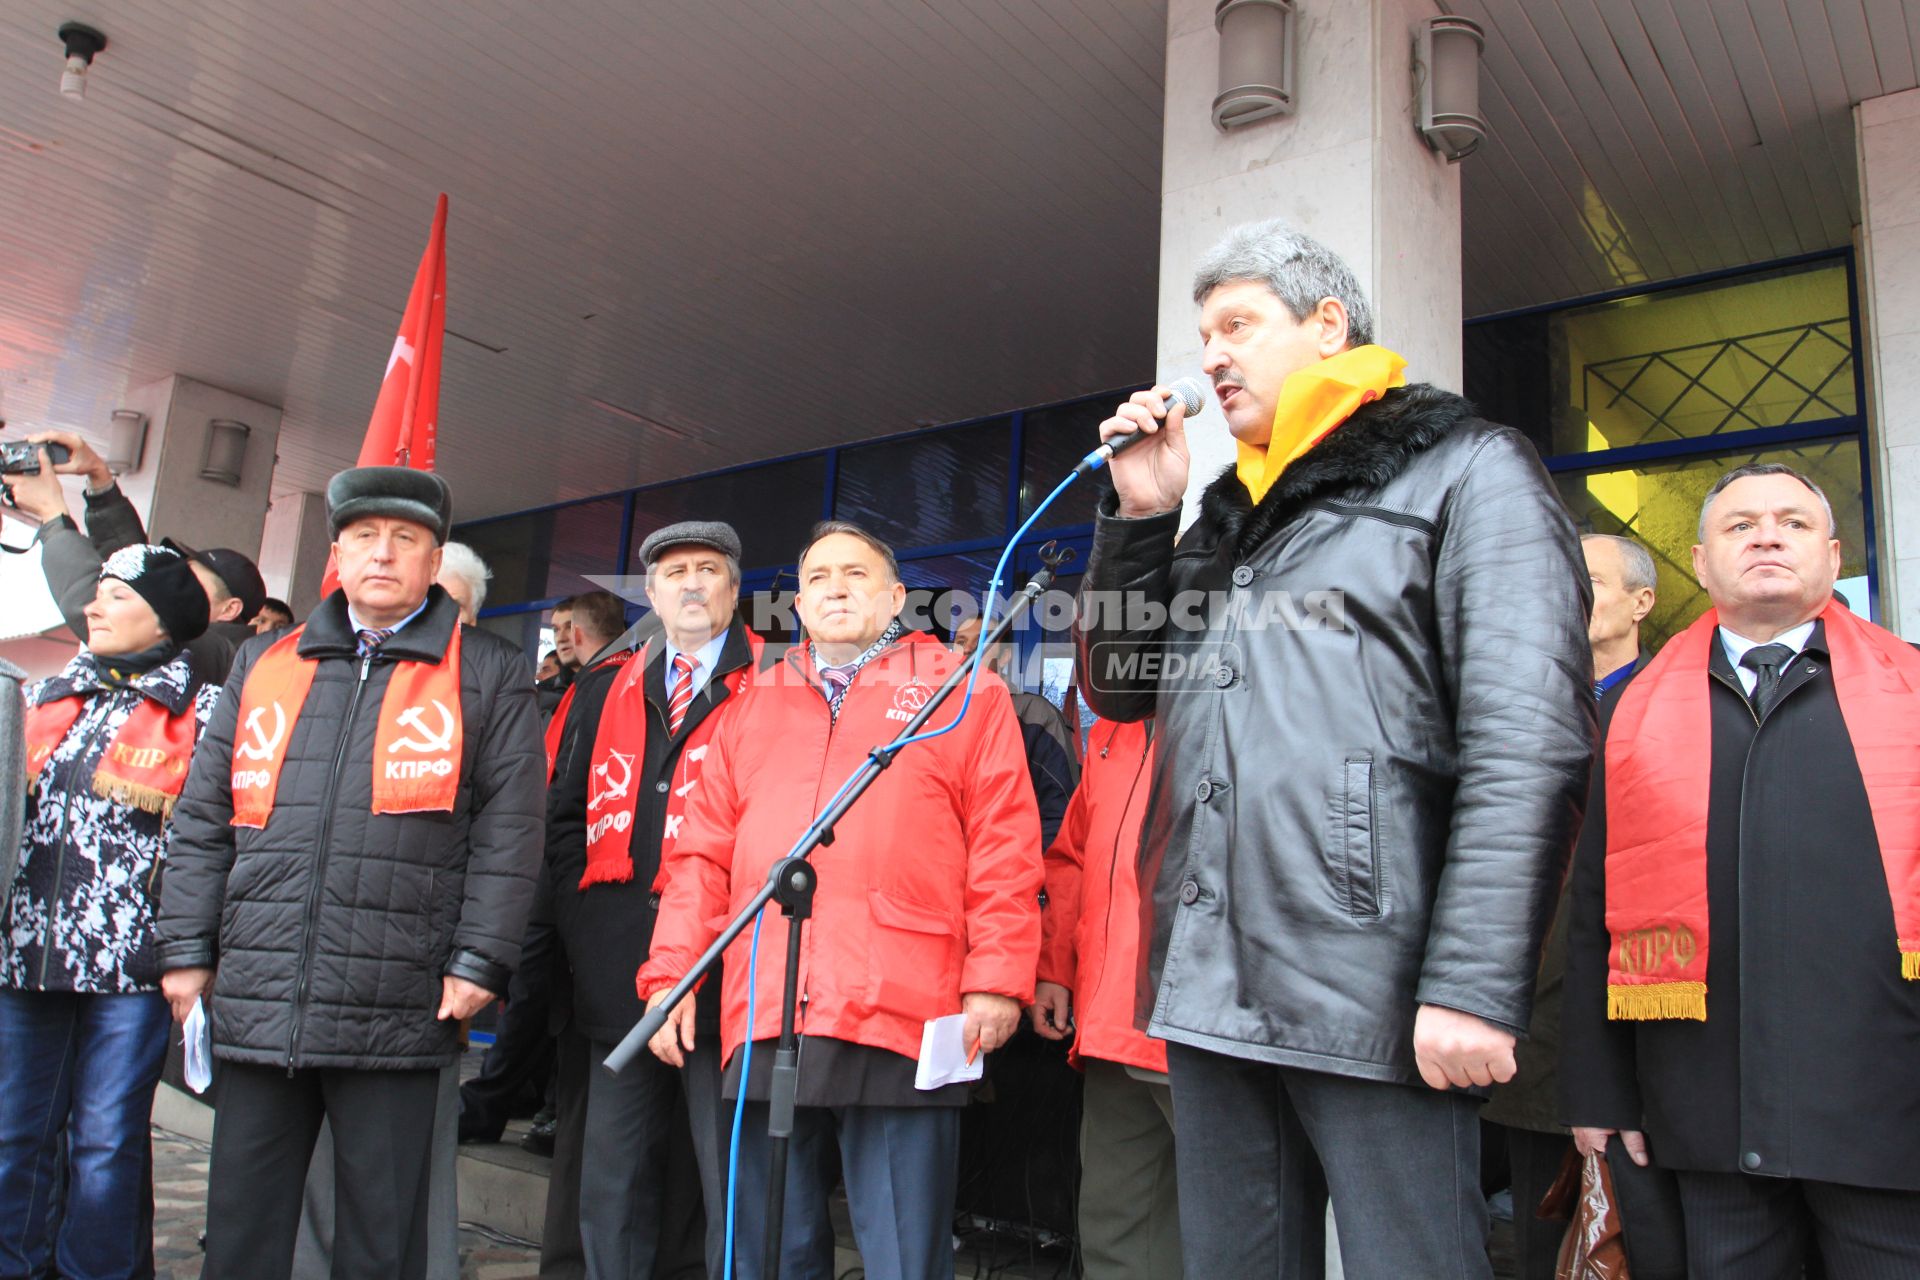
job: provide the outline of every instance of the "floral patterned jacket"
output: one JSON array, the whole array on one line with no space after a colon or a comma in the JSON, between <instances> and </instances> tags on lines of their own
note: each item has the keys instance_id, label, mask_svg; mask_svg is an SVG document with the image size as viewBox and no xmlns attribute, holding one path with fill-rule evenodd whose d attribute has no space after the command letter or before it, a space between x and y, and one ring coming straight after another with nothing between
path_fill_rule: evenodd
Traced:
<instances>
[{"instance_id":1,"label":"floral patterned jacket","mask_svg":"<svg viewBox=\"0 0 1920 1280\"><path fill-rule=\"evenodd\" d=\"M26 694L29 707L80 693L89 702L46 763L39 784L27 798L20 856L0 929L0 989L121 995L157 990L160 976L154 952L154 915L169 819L95 795L92 782L100 757L141 699L152 699L178 715L191 706L203 732L222 690L196 677L184 652L123 684L106 677L100 660L83 648L60 674L37 683Z\"/></svg>"}]
</instances>

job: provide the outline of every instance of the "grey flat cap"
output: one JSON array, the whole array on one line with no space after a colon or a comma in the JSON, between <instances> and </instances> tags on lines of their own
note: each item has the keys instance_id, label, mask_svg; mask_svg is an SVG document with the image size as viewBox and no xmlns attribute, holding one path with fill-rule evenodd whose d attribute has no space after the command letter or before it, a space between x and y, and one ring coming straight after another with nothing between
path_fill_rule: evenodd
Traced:
<instances>
[{"instance_id":1,"label":"grey flat cap","mask_svg":"<svg viewBox=\"0 0 1920 1280\"><path fill-rule=\"evenodd\" d=\"M334 475L327 486L326 499L330 528L335 537L349 522L372 517L388 517L413 521L433 531L438 542L445 543L450 535L452 509L450 491L444 480L433 472L398 466L369 466L347 469Z\"/></svg>"},{"instance_id":2,"label":"grey flat cap","mask_svg":"<svg viewBox=\"0 0 1920 1280\"><path fill-rule=\"evenodd\" d=\"M661 554L672 547L684 545L698 545L716 550L738 561L741 555L741 545L738 533L726 522L685 521L662 527L646 537L640 546L640 558L643 565L651 567Z\"/></svg>"}]
</instances>

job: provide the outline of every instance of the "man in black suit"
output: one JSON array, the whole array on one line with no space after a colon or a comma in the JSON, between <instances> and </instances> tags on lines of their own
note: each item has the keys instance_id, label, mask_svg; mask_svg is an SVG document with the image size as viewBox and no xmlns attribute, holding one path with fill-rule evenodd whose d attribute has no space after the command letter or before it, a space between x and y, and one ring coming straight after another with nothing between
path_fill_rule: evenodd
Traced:
<instances>
[{"instance_id":1,"label":"man in black suit","mask_svg":"<svg viewBox=\"0 0 1920 1280\"><path fill-rule=\"evenodd\" d=\"M1868 1279L1920 1276L1920 941L1920 818L1909 802L1920 755L1920 654L1831 600L1841 556L1829 503L1807 477L1775 464L1733 470L1706 495L1693 566L1715 609L1665 646L1655 660L1602 702L1606 738L1575 863L1561 1065L1562 1113L1582 1151L1605 1151L1616 1138L1636 1163L1675 1170L1693 1279L1797 1277L1817 1249L1830 1275Z\"/></svg>"}]
</instances>

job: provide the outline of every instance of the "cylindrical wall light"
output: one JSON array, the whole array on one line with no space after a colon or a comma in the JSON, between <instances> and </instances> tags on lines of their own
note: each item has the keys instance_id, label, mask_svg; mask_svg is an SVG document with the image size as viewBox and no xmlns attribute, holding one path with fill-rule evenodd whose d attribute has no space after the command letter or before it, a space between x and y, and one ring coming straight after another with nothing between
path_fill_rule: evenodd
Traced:
<instances>
[{"instance_id":1,"label":"cylindrical wall light","mask_svg":"<svg viewBox=\"0 0 1920 1280\"><path fill-rule=\"evenodd\" d=\"M103 460L110 472L116 476L139 469L142 458L147 425L145 416L137 411L126 409L112 411Z\"/></svg>"},{"instance_id":2,"label":"cylindrical wall light","mask_svg":"<svg viewBox=\"0 0 1920 1280\"><path fill-rule=\"evenodd\" d=\"M201 478L231 486L238 487L241 481L250 428L247 424L231 420L210 420L206 448L200 473Z\"/></svg>"},{"instance_id":3,"label":"cylindrical wall light","mask_svg":"<svg viewBox=\"0 0 1920 1280\"><path fill-rule=\"evenodd\" d=\"M1214 19L1219 36L1219 94L1212 103L1213 122L1222 131L1295 110L1294 79L1296 20L1294 0L1218 0Z\"/></svg>"},{"instance_id":4,"label":"cylindrical wall light","mask_svg":"<svg viewBox=\"0 0 1920 1280\"><path fill-rule=\"evenodd\" d=\"M1488 133L1488 124L1479 112L1479 69L1485 41L1482 28L1473 20L1453 14L1428 18L1420 25L1414 55L1418 108L1417 128L1427 142L1450 162L1457 162L1477 149Z\"/></svg>"}]
</instances>

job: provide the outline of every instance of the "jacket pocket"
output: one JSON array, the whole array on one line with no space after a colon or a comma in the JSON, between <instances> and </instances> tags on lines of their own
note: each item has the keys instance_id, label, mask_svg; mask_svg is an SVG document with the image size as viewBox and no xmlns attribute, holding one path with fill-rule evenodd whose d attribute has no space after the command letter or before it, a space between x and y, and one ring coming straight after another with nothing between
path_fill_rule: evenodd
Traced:
<instances>
[{"instance_id":1,"label":"jacket pocket","mask_svg":"<svg viewBox=\"0 0 1920 1280\"><path fill-rule=\"evenodd\" d=\"M1361 917L1380 916L1382 897L1379 872L1373 785L1373 765L1369 755L1349 756L1344 763L1340 824L1336 846L1339 851L1337 874L1343 908L1351 915Z\"/></svg>"},{"instance_id":2,"label":"jacket pocket","mask_svg":"<svg viewBox=\"0 0 1920 1280\"><path fill-rule=\"evenodd\" d=\"M874 928L869 950L868 999L875 1009L922 1020L959 1011L961 924L956 914L870 888L867 901Z\"/></svg>"}]
</instances>

